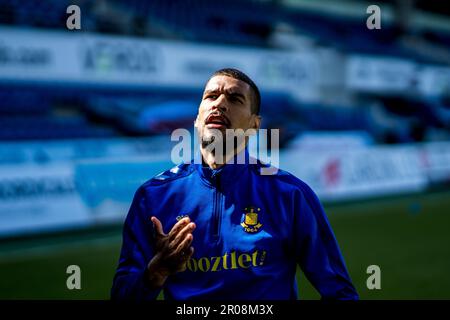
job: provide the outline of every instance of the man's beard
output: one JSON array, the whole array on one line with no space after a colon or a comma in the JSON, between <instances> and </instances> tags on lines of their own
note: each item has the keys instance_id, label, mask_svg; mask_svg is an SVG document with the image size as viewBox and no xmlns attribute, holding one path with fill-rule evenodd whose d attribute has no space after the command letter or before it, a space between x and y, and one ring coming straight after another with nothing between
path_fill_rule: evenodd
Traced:
<instances>
[{"instance_id":1,"label":"man's beard","mask_svg":"<svg viewBox=\"0 0 450 320\"><path fill-rule=\"evenodd\" d=\"M215 140L215 136L211 136L207 137L203 136L201 138L201 142L202 148L205 148L212 144Z\"/></svg>"},{"instance_id":2,"label":"man's beard","mask_svg":"<svg viewBox=\"0 0 450 320\"><path fill-rule=\"evenodd\" d=\"M222 143L219 142L221 141L217 141L215 146L211 149L211 153L216 156L216 151L222 150L220 151L223 151L219 154L225 155L227 151L234 151L237 149L239 141L238 137L234 136L233 139L227 139L226 133L222 132L221 131L222 138L221 136ZM203 149L205 149L216 141L216 136L212 135L208 135L210 136L202 136L201 139L201 145ZM229 150L226 148L230 148Z\"/></svg>"},{"instance_id":3,"label":"man's beard","mask_svg":"<svg viewBox=\"0 0 450 320\"><path fill-rule=\"evenodd\" d=\"M216 141L216 136L212 135L207 137L202 137L201 144L203 149L204 149L210 146L211 146L212 150L211 148L211 153L214 155L218 154L225 155L225 154L227 150L227 143L226 139L222 138L222 143L220 143L220 141ZM216 142L215 147L212 146L211 145Z\"/></svg>"}]
</instances>

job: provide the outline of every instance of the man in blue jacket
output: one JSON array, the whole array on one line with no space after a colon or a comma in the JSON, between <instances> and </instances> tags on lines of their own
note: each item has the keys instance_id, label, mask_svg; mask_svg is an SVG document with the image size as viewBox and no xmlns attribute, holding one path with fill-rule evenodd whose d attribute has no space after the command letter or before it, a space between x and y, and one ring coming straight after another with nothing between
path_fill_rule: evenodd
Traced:
<instances>
[{"instance_id":1,"label":"man in blue jacket","mask_svg":"<svg viewBox=\"0 0 450 320\"><path fill-rule=\"evenodd\" d=\"M206 85L195 123L201 143L200 150L202 161L182 164L157 176L145 183L137 190L124 225L122 250L111 293L112 299L152 300L163 290L166 299L240 299L244 300L297 299L296 268L298 264L323 299L358 299L328 220L316 195L305 183L287 172L278 169L272 174L261 174L268 167L258 161L251 161L246 147L248 138L227 152L217 152L209 147L217 138L217 131L225 136L226 129L259 129L261 119L259 115L260 97L258 88L248 76L236 69L223 69L214 73Z\"/></svg>"}]
</instances>

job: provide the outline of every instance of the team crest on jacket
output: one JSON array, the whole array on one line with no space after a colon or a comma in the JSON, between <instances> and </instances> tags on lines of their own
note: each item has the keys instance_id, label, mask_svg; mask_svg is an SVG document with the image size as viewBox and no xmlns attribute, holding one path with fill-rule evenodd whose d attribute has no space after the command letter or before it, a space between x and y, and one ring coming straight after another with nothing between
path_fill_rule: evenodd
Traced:
<instances>
[{"instance_id":1,"label":"team crest on jacket","mask_svg":"<svg viewBox=\"0 0 450 320\"><path fill-rule=\"evenodd\" d=\"M259 220L258 216L261 209L253 206L249 206L244 209L245 212L242 219L241 225L246 233L257 233L262 226L262 224Z\"/></svg>"}]
</instances>

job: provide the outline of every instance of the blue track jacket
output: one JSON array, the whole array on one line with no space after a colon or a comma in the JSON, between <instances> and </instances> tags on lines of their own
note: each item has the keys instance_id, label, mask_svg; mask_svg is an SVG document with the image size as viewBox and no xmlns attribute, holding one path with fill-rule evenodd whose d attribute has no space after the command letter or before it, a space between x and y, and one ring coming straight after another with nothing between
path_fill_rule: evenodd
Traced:
<instances>
[{"instance_id":1,"label":"blue track jacket","mask_svg":"<svg viewBox=\"0 0 450 320\"><path fill-rule=\"evenodd\" d=\"M136 192L124 225L122 250L111 293L112 299L155 300L161 290L150 290L144 272L154 253L154 231L150 216L156 216L162 223L167 234L180 217L188 216L197 226L193 233L194 254L187 264L187 269L168 278L163 288L165 299L184 300L188 299L205 300L227 299L232 300L258 300L297 299L296 266L300 266L309 280L318 291L323 299L359 299L349 276L332 230L322 207L315 193L301 180L282 170L272 175L262 175L261 170L268 167L259 161L255 164L227 164L217 170L194 163L180 165L153 178L142 185Z\"/></svg>"}]
</instances>

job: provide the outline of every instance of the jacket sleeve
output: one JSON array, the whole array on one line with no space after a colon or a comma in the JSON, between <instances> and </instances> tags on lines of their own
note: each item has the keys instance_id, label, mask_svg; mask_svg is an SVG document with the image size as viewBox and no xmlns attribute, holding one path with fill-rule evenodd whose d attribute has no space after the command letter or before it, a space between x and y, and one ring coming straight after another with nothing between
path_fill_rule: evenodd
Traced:
<instances>
[{"instance_id":1,"label":"jacket sleeve","mask_svg":"<svg viewBox=\"0 0 450 320\"><path fill-rule=\"evenodd\" d=\"M301 183L299 192L295 197L294 202L296 206L294 217L296 257L299 264L308 279L320 294L322 299L353 300L357 300L359 297L352 283L346 268L345 263L330 225L323 208L319 200L313 191L306 184Z\"/></svg>"},{"instance_id":2,"label":"jacket sleeve","mask_svg":"<svg viewBox=\"0 0 450 320\"><path fill-rule=\"evenodd\" d=\"M153 256L152 241L153 243L153 225L150 219L151 215L148 211L144 189L141 186L136 192L124 224L123 233L123 241L118 266L113 281L113 285L111 291L111 299L116 300L130 300L139 301L156 299L162 289L153 289L149 287L146 275L146 266Z\"/></svg>"}]
</instances>

